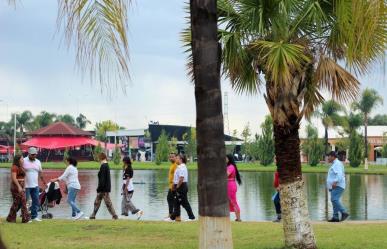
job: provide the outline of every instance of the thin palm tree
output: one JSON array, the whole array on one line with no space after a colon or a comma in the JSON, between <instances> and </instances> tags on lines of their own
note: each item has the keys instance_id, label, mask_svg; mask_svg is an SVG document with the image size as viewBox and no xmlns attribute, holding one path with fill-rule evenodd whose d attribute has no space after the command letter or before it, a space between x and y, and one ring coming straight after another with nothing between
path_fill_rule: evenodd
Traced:
<instances>
[{"instance_id":1,"label":"thin palm tree","mask_svg":"<svg viewBox=\"0 0 387 249\"><path fill-rule=\"evenodd\" d=\"M91 124L91 120L90 122L85 115L81 114L79 114L79 115L76 119L76 123L78 128L83 129L85 129L87 125L87 124Z\"/></svg>"},{"instance_id":2,"label":"thin palm tree","mask_svg":"<svg viewBox=\"0 0 387 249\"><path fill-rule=\"evenodd\" d=\"M281 197L285 243L287 247L302 248L317 248L315 238L309 219L303 188L300 157L299 127L303 117L311 115L319 104L324 101L321 91L327 89L335 101L344 102L355 99L359 90L359 82L346 67L359 74L365 73L374 61L383 57L386 46L386 4L384 0L366 1L354 1L348 0L334 1L296 0L289 1L277 0L218 0L219 37L222 45L222 67L224 76L230 79L232 86L236 91L254 94L264 91L264 97L273 120L277 166L281 184ZM212 54L220 55L213 46ZM194 69L197 64L194 60L192 65ZM346 65L345 69L338 61ZM206 62L204 68L211 64ZM207 17L203 13L202 20Z\"/></svg>"},{"instance_id":3,"label":"thin palm tree","mask_svg":"<svg viewBox=\"0 0 387 249\"><path fill-rule=\"evenodd\" d=\"M200 226L199 231L199 248L205 249L214 248L232 248L231 224L230 224L227 192L226 157L225 152L224 133L222 109L222 98L220 80L221 51L218 39L217 20L217 0L211 0L203 1L201 0L190 0L190 22L192 29L186 34L192 38L192 42L188 45L192 51L192 56L193 62L191 70L195 86L197 143L198 165L198 187Z\"/></svg>"},{"instance_id":4,"label":"thin palm tree","mask_svg":"<svg viewBox=\"0 0 387 249\"><path fill-rule=\"evenodd\" d=\"M25 111L24 111L20 114L16 116L17 124L17 128L19 128L20 133L21 137L24 133L26 127L28 127L29 123L32 121L33 117L32 112L27 110Z\"/></svg>"},{"instance_id":5,"label":"thin palm tree","mask_svg":"<svg viewBox=\"0 0 387 249\"><path fill-rule=\"evenodd\" d=\"M324 101L321 105L321 110L320 110L316 112L316 116L320 118L322 123L323 124L325 133L324 138L325 139L324 144L325 146L324 153L327 154L329 149L328 142L329 137L328 133L328 129L341 124L342 118L338 113L344 111L344 107L340 104L333 100L327 100L329 101Z\"/></svg>"},{"instance_id":6,"label":"thin palm tree","mask_svg":"<svg viewBox=\"0 0 387 249\"><path fill-rule=\"evenodd\" d=\"M363 115L364 129L364 148L365 168L368 169L368 141L367 132L370 112L379 105L383 104L383 100L382 96L380 96L376 90L372 89L366 88L362 93L361 97L359 101L354 103L354 106L355 110L359 110L362 114Z\"/></svg>"}]
</instances>

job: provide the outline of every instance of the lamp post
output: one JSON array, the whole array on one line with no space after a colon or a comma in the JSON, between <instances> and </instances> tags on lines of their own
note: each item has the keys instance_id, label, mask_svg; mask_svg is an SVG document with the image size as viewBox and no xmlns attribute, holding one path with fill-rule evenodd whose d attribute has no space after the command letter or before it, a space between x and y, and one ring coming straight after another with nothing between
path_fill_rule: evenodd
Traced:
<instances>
[{"instance_id":1,"label":"lamp post","mask_svg":"<svg viewBox=\"0 0 387 249\"><path fill-rule=\"evenodd\" d=\"M14 152L13 154L15 158L16 152L16 144L17 146L16 141L16 115L18 114L14 113L14 135L13 139L14 143Z\"/></svg>"}]
</instances>

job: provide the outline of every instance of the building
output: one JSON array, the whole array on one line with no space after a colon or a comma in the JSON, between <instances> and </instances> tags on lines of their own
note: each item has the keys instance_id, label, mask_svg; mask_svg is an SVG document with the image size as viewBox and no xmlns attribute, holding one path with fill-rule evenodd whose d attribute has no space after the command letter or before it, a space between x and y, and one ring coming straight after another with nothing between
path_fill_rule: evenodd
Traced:
<instances>
[{"instance_id":1,"label":"building","mask_svg":"<svg viewBox=\"0 0 387 249\"><path fill-rule=\"evenodd\" d=\"M381 149L385 142L386 143L385 139L387 138L387 126L368 126L367 133L368 140L369 146L368 157L368 161L373 162L378 161L378 158L381 158ZM336 144L340 141L345 137L344 133L341 127L335 127L328 130L328 142L331 150L336 151L337 149ZM301 142L306 139L306 135L301 130L300 134ZM364 126L361 126L358 131L364 137ZM319 131L319 137L324 139L324 132ZM307 159L306 156L302 154L302 161L306 163Z\"/></svg>"}]
</instances>

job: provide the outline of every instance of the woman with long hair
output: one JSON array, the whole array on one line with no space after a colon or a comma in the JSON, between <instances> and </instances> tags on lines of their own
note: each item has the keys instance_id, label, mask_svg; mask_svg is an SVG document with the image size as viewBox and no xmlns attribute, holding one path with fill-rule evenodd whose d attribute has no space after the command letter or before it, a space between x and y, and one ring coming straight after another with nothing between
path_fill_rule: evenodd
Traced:
<instances>
[{"instance_id":1,"label":"woman with long hair","mask_svg":"<svg viewBox=\"0 0 387 249\"><path fill-rule=\"evenodd\" d=\"M25 171L22 166L24 161L23 157L19 155L16 155L13 160L13 163L11 169L11 188L10 188L12 196L13 201L8 215L6 220L9 222L16 222L17 211L21 205L22 221L24 223L30 222L30 215L29 215L26 203L26 197L24 189L24 185Z\"/></svg>"},{"instance_id":2,"label":"woman with long hair","mask_svg":"<svg viewBox=\"0 0 387 249\"><path fill-rule=\"evenodd\" d=\"M240 208L238 204L236 196L237 190L237 182L240 186L242 183L241 178L236 164L233 156L229 154L229 155L226 156L227 169L228 183L228 193L230 212L235 212L236 218L235 222L236 221L241 223L240 212Z\"/></svg>"},{"instance_id":3,"label":"woman with long hair","mask_svg":"<svg viewBox=\"0 0 387 249\"><path fill-rule=\"evenodd\" d=\"M131 159L128 157L124 157L123 160L123 177L122 194L121 211L121 215L126 216L128 216L129 211L133 214L137 216L137 219L140 219L143 214L143 211L135 207L131 200L134 192L133 180L133 171Z\"/></svg>"},{"instance_id":4,"label":"woman with long hair","mask_svg":"<svg viewBox=\"0 0 387 249\"><path fill-rule=\"evenodd\" d=\"M62 175L57 178L52 179L49 181L54 182L59 181L63 181L66 183L67 191L67 201L69 205L70 205L72 209L72 213L71 218L76 220L80 219L83 215L84 214L78 207L76 203L76 197L81 188L81 186L78 179L77 160L71 157L69 157L65 159L65 163L67 167Z\"/></svg>"}]
</instances>

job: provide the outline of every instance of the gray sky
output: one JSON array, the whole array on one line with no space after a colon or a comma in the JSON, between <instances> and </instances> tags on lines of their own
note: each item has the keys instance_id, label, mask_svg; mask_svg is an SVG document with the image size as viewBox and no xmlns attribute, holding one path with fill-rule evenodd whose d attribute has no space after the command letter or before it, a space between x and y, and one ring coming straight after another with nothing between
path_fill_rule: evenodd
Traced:
<instances>
[{"instance_id":1,"label":"gray sky","mask_svg":"<svg viewBox=\"0 0 387 249\"><path fill-rule=\"evenodd\" d=\"M91 83L87 80L82 81L74 66L74 54L61 45L61 35L56 33L56 23L57 5L56 1L48 0L33 1L25 0L15 9L6 5L5 1L0 1L0 100L0 120L8 119L7 113L31 110L35 115L44 110L61 114L68 113L74 116L81 112L94 122L111 119L128 129L145 128L149 120L158 121L162 124L195 125L195 107L193 86L186 75L185 64L186 60L179 37L179 33L185 25L184 0L147 0L137 1L129 12L129 21L130 31L129 38L131 58L130 67L131 81L127 83L127 95L123 94L120 88L114 92L112 98L101 92L98 83ZM236 129L241 132L245 124L249 123L254 134L268 111L262 96L252 96L238 95L232 92L226 80L222 84L222 90L228 92L230 130ZM363 85L377 89L387 101L387 85L383 83L383 73L377 69L361 79ZM386 107L381 107L374 113L387 113Z\"/></svg>"}]
</instances>

